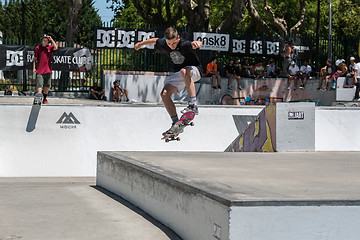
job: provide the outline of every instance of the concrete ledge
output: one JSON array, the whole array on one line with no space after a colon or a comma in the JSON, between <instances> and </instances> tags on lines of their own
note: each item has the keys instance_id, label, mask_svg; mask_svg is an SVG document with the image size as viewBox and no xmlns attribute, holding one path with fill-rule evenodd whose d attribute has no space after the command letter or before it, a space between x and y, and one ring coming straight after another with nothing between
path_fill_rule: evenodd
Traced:
<instances>
[{"instance_id":1,"label":"concrete ledge","mask_svg":"<svg viewBox=\"0 0 360 240\"><path fill-rule=\"evenodd\" d=\"M222 227L226 237L228 238L228 225L230 208L225 205L231 205L230 201L210 192L203 191L199 188L178 180L170 175L153 170L124 157L120 160L110 153L100 153L98 155L98 160L97 179L96 184L128 200L142 209L166 225L179 234L184 239L213 239L214 224Z\"/></svg>"},{"instance_id":2,"label":"concrete ledge","mask_svg":"<svg viewBox=\"0 0 360 240\"><path fill-rule=\"evenodd\" d=\"M259 240L286 239L358 239L360 231L357 226L360 222L359 216L360 212L360 178L356 169L360 168L359 153L245 153L171 152L98 152L97 177L96 184L130 201L169 227L184 239L251 239ZM324 238L323 232L329 233Z\"/></svg>"}]
</instances>

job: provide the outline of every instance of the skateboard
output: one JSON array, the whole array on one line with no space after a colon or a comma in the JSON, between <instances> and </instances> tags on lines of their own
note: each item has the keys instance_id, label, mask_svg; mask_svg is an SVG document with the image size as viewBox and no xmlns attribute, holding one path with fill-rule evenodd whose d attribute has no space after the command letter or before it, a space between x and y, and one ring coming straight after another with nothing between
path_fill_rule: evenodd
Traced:
<instances>
[{"instance_id":1,"label":"skateboard","mask_svg":"<svg viewBox=\"0 0 360 240\"><path fill-rule=\"evenodd\" d=\"M173 133L166 134L163 136L161 140L165 140L166 143L176 140L176 141L180 141L179 135L183 130L186 127L190 125L190 126L194 126L194 123L191 121L193 120L195 116L195 112L191 111L189 112L187 112L182 115L178 122L177 122L172 126L170 130Z\"/></svg>"},{"instance_id":2,"label":"skateboard","mask_svg":"<svg viewBox=\"0 0 360 240\"><path fill-rule=\"evenodd\" d=\"M43 99L43 95L40 93L36 93L35 96L33 103L33 105L36 105L41 106Z\"/></svg>"}]
</instances>

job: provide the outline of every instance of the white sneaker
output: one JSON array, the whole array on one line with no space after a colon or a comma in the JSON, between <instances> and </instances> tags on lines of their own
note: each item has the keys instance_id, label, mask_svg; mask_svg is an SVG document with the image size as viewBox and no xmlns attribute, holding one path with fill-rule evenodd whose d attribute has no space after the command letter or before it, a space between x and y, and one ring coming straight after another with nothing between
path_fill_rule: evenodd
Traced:
<instances>
[{"instance_id":1,"label":"white sneaker","mask_svg":"<svg viewBox=\"0 0 360 240\"><path fill-rule=\"evenodd\" d=\"M188 107L184 108L186 109L181 110L181 113L184 114L187 112L192 111L196 113L194 114L198 115L199 112L198 109L197 105L189 104Z\"/></svg>"}]
</instances>

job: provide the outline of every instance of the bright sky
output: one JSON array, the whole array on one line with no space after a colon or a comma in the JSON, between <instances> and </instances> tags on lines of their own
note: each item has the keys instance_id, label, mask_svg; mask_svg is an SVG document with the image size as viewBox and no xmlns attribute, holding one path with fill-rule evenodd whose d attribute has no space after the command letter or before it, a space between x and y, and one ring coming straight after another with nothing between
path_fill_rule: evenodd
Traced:
<instances>
[{"instance_id":1,"label":"bright sky","mask_svg":"<svg viewBox=\"0 0 360 240\"><path fill-rule=\"evenodd\" d=\"M95 0L95 5L94 3L95 8L99 10L98 12L103 22L110 22L114 15L112 11L110 11L112 10L105 8L110 6L110 3L106 3L106 0ZM6 1L4 0L0 0L0 2L4 3Z\"/></svg>"},{"instance_id":2,"label":"bright sky","mask_svg":"<svg viewBox=\"0 0 360 240\"><path fill-rule=\"evenodd\" d=\"M114 14L110 9L105 8L110 6L110 3L106 3L106 0L95 0L95 5L94 3L95 8L99 10L98 13L100 16L103 22L111 22L109 21L113 18Z\"/></svg>"}]
</instances>

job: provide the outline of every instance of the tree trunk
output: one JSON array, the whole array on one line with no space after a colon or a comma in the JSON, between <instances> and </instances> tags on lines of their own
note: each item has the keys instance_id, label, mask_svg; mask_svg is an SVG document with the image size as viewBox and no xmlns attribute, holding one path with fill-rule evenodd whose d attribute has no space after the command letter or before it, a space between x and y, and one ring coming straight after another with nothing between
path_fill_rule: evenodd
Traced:
<instances>
[{"instance_id":1,"label":"tree trunk","mask_svg":"<svg viewBox=\"0 0 360 240\"><path fill-rule=\"evenodd\" d=\"M79 30L78 25L78 16L79 12L82 7L82 0L59 0L60 9L64 9L64 2L67 4L65 4L68 8L69 9L65 9L65 13L68 17L69 22L68 23L66 27L66 34L65 41L68 43L74 43L75 37L77 34ZM66 72L62 71L61 73L59 87L58 91L65 91L69 88L70 84L70 76L69 72Z\"/></svg>"},{"instance_id":2,"label":"tree trunk","mask_svg":"<svg viewBox=\"0 0 360 240\"><path fill-rule=\"evenodd\" d=\"M68 16L69 20L68 24L66 28L66 42L74 42L75 37L77 34L79 30L78 25L78 16L79 12L82 7L82 0L66 0L68 3L69 8L68 11Z\"/></svg>"},{"instance_id":3,"label":"tree trunk","mask_svg":"<svg viewBox=\"0 0 360 240\"><path fill-rule=\"evenodd\" d=\"M193 0L179 0L179 6L183 9L188 22L188 25L193 29L209 31L210 29L209 19L210 11L210 0L199 0L197 5Z\"/></svg>"},{"instance_id":4,"label":"tree trunk","mask_svg":"<svg viewBox=\"0 0 360 240\"><path fill-rule=\"evenodd\" d=\"M301 15L299 20L290 30L290 32L299 32L299 30L302 24L304 23L305 19L306 11L305 0L300 0L300 9Z\"/></svg>"},{"instance_id":5,"label":"tree trunk","mask_svg":"<svg viewBox=\"0 0 360 240\"><path fill-rule=\"evenodd\" d=\"M257 30L261 30L265 32L266 33L272 33L273 31L269 26L262 18L257 11L253 4L252 0L247 0L247 7L250 15L253 19L258 25L259 29Z\"/></svg>"},{"instance_id":6,"label":"tree trunk","mask_svg":"<svg viewBox=\"0 0 360 240\"><path fill-rule=\"evenodd\" d=\"M274 12L273 12L271 7L269 5L267 0L264 0L264 4L265 6L264 8L266 12L269 16L272 23L279 31L280 34L282 34L286 35L287 33L287 21L286 23L285 19L276 17Z\"/></svg>"},{"instance_id":7,"label":"tree trunk","mask_svg":"<svg viewBox=\"0 0 360 240\"><path fill-rule=\"evenodd\" d=\"M236 28L237 24L242 21L243 18L245 13L246 0L233 0L233 2L230 15L216 28L216 32L220 32L225 30L232 29Z\"/></svg>"}]
</instances>

